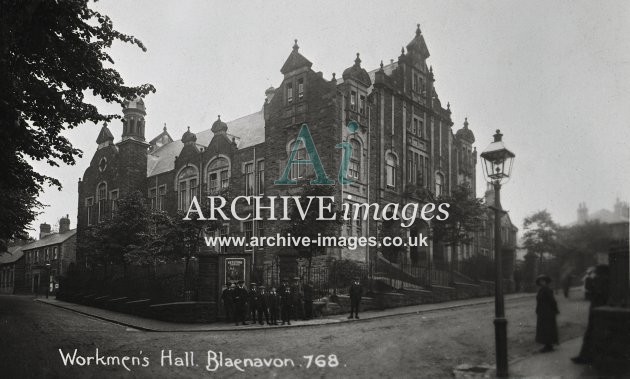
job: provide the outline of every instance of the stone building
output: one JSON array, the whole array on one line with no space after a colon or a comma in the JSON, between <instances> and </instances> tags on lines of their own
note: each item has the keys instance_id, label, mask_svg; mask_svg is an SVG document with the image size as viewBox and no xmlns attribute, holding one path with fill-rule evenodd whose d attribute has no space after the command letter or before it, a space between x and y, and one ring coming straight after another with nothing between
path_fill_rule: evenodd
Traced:
<instances>
[{"instance_id":1,"label":"stone building","mask_svg":"<svg viewBox=\"0 0 630 379\"><path fill-rule=\"evenodd\" d=\"M307 124L328 177L336 180L343 153L335 146L345 140L353 147L348 170L352 185L336 186L336 203L424 203L429 192L438 195L449 192L455 185L466 184L475 189L477 156L474 135L466 119L459 128L454 127L449 104L441 101L435 88L433 68L426 62L430 55L419 25L412 39L402 50L398 59L371 69L364 68L359 54L349 58L349 65L338 78L335 72L328 78L313 69L313 63L302 54L296 40L281 70L282 79L276 88L267 88L259 111L228 122L218 117L210 128L190 128L178 139L173 139L164 127L162 132L148 142L144 134L156 130L146 121L147 109L142 99L128 101L123 109L122 134L119 142L106 125L102 128L96 140L98 148L79 183L78 231L109 217L116 210L117 199L132 191L138 190L145 194L151 207L172 213L188 209L193 195L202 198L228 187L233 195L286 195L287 191L300 192L298 187L274 185L286 167L293 145L298 142L297 159L308 159L305 147L297 138L301 125ZM219 282L223 281L229 265L251 267L279 260L289 267L295 264L296 252L290 249L214 246L218 256ZM238 221L234 219L225 223L216 235L274 235L282 232L282 224L269 221ZM401 249L400 256L418 264L449 261L455 253L438 241L431 241L428 247ZM378 236L382 228L377 221L359 219L341 226L339 235ZM377 258L377 250L368 247L355 249L328 248L326 256L367 262ZM312 166L295 164L290 168L290 180L305 180L312 175ZM431 225L419 219L405 231L408 235L429 234ZM90 252L82 251L77 258L80 266L90 266ZM357 131L346 128L352 120L358 124Z\"/></svg>"},{"instance_id":2,"label":"stone building","mask_svg":"<svg viewBox=\"0 0 630 379\"><path fill-rule=\"evenodd\" d=\"M40 239L22 246L21 247L24 257L24 284L25 292L44 294L48 285L51 293L54 293L57 288L61 277L67 276L71 266L76 262L76 229L70 229L70 220L67 215L59 220L59 232L51 232L51 226L48 224L40 224Z\"/></svg>"}]
</instances>

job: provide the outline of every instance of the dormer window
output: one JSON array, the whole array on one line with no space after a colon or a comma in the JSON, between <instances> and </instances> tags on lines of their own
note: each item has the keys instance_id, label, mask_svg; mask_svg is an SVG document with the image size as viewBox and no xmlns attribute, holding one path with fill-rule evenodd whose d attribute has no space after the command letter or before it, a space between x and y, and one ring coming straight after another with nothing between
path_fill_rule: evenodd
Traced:
<instances>
[{"instance_id":1,"label":"dormer window","mask_svg":"<svg viewBox=\"0 0 630 379\"><path fill-rule=\"evenodd\" d=\"M304 80L305 79L301 78L297 80L298 86L298 99L300 100L303 98L304 94Z\"/></svg>"},{"instance_id":2,"label":"dormer window","mask_svg":"<svg viewBox=\"0 0 630 379\"><path fill-rule=\"evenodd\" d=\"M291 82L286 84L287 102L287 103L291 103L293 100L293 82L292 84Z\"/></svg>"}]
</instances>

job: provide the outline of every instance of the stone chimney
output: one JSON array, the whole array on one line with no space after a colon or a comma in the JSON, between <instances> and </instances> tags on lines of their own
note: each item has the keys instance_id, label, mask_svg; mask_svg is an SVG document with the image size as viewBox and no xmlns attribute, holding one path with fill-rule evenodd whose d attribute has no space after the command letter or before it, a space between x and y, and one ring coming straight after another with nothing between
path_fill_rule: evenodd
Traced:
<instances>
[{"instance_id":1,"label":"stone chimney","mask_svg":"<svg viewBox=\"0 0 630 379\"><path fill-rule=\"evenodd\" d=\"M584 224L587 222L588 218L588 210L586 206L586 203L580 203L578 207L577 214L577 224L579 225Z\"/></svg>"},{"instance_id":2,"label":"stone chimney","mask_svg":"<svg viewBox=\"0 0 630 379\"><path fill-rule=\"evenodd\" d=\"M42 223L41 225L40 223L40 230L39 239L41 239L50 234L51 234L51 225L46 223Z\"/></svg>"},{"instance_id":3,"label":"stone chimney","mask_svg":"<svg viewBox=\"0 0 630 379\"><path fill-rule=\"evenodd\" d=\"M265 95L266 99L265 98L266 103L270 103L275 93L275 91L274 87L270 87L265 91Z\"/></svg>"},{"instance_id":4,"label":"stone chimney","mask_svg":"<svg viewBox=\"0 0 630 379\"><path fill-rule=\"evenodd\" d=\"M70 222L69 215L64 216L66 217L62 217L59 221L59 233L62 234L68 232L70 229Z\"/></svg>"}]
</instances>

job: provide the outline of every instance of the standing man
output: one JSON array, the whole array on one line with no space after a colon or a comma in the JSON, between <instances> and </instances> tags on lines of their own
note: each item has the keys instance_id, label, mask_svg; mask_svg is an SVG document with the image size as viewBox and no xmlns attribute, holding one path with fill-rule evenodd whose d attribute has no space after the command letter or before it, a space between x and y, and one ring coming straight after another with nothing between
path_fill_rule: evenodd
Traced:
<instances>
[{"instance_id":1,"label":"standing man","mask_svg":"<svg viewBox=\"0 0 630 379\"><path fill-rule=\"evenodd\" d=\"M281 309L282 325L285 325L285 323L291 324L290 320L293 312L293 298L291 289L288 285L284 287L284 292L280 294L281 298Z\"/></svg>"},{"instance_id":2,"label":"standing man","mask_svg":"<svg viewBox=\"0 0 630 379\"><path fill-rule=\"evenodd\" d=\"M222 293L221 297L223 304L225 312L225 318L226 322L230 322L234 321L234 299L233 301L235 286L234 284L226 283L226 286Z\"/></svg>"},{"instance_id":3,"label":"standing man","mask_svg":"<svg viewBox=\"0 0 630 379\"><path fill-rule=\"evenodd\" d=\"M234 317L235 325L239 325L239 319L243 326L248 324L245 322L246 312L246 306L248 294L246 289L244 287L244 281L240 280L238 282L238 287L234 291L233 297L234 311Z\"/></svg>"},{"instance_id":4,"label":"standing man","mask_svg":"<svg viewBox=\"0 0 630 379\"><path fill-rule=\"evenodd\" d=\"M257 309L258 317L258 321L260 325L264 325L263 322L263 314L267 325L270 325L269 318L269 312L267 308L267 294L264 286L258 286Z\"/></svg>"},{"instance_id":5,"label":"standing man","mask_svg":"<svg viewBox=\"0 0 630 379\"><path fill-rule=\"evenodd\" d=\"M353 284L349 287L349 293L351 306L350 315L347 319L352 319L354 314L354 319L359 319L358 313L363 291L361 284L360 286L359 278L355 276Z\"/></svg>"},{"instance_id":6,"label":"standing man","mask_svg":"<svg viewBox=\"0 0 630 379\"><path fill-rule=\"evenodd\" d=\"M257 309L258 295L257 290L256 283L251 283L250 286L249 294L248 298L249 308L251 319L252 324L254 325L256 324L257 316L257 312L256 314Z\"/></svg>"},{"instance_id":7,"label":"standing man","mask_svg":"<svg viewBox=\"0 0 630 379\"><path fill-rule=\"evenodd\" d=\"M540 288L537 294L537 298L536 312L537 316L536 333L536 342L544 345L540 352L548 352L553 351L553 345L558 343L558 332L556 320L556 316L559 312L553 291L550 287L551 279L548 275L539 275L535 282Z\"/></svg>"},{"instance_id":8,"label":"standing man","mask_svg":"<svg viewBox=\"0 0 630 379\"><path fill-rule=\"evenodd\" d=\"M304 285L303 290L305 320L309 320L313 318L313 287L310 282L308 282Z\"/></svg>"},{"instance_id":9,"label":"standing man","mask_svg":"<svg viewBox=\"0 0 630 379\"><path fill-rule=\"evenodd\" d=\"M267 294L267 305L269 309L271 325L278 325L278 315L279 297L276 291L275 287L272 287L270 293Z\"/></svg>"}]
</instances>

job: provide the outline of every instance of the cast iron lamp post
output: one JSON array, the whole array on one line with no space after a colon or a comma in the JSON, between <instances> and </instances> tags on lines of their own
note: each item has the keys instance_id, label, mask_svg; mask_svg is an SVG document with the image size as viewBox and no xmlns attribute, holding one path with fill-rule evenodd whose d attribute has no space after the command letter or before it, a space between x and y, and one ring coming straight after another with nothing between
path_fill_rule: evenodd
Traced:
<instances>
[{"instance_id":1,"label":"cast iron lamp post","mask_svg":"<svg viewBox=\"0 0 630 379\"><path fill-rule=\"evenodd\" d=\"M501 232L500 227L501 217L504 212L500 203L500 191L501 185L509 181L513 160L516 155L506 148L502 140L502 134L497 129L494 135L494 140L481 154L484 167L484 174L486 181L492 185L494 189L494 204L492 208L494 211L494 243L495 265L495 320L494 318L495 332L496 362L496 377L508 377L507 337L507 321L505 317L504 305L502 265L501 246Z\"/></svg>"}]
</instances>

